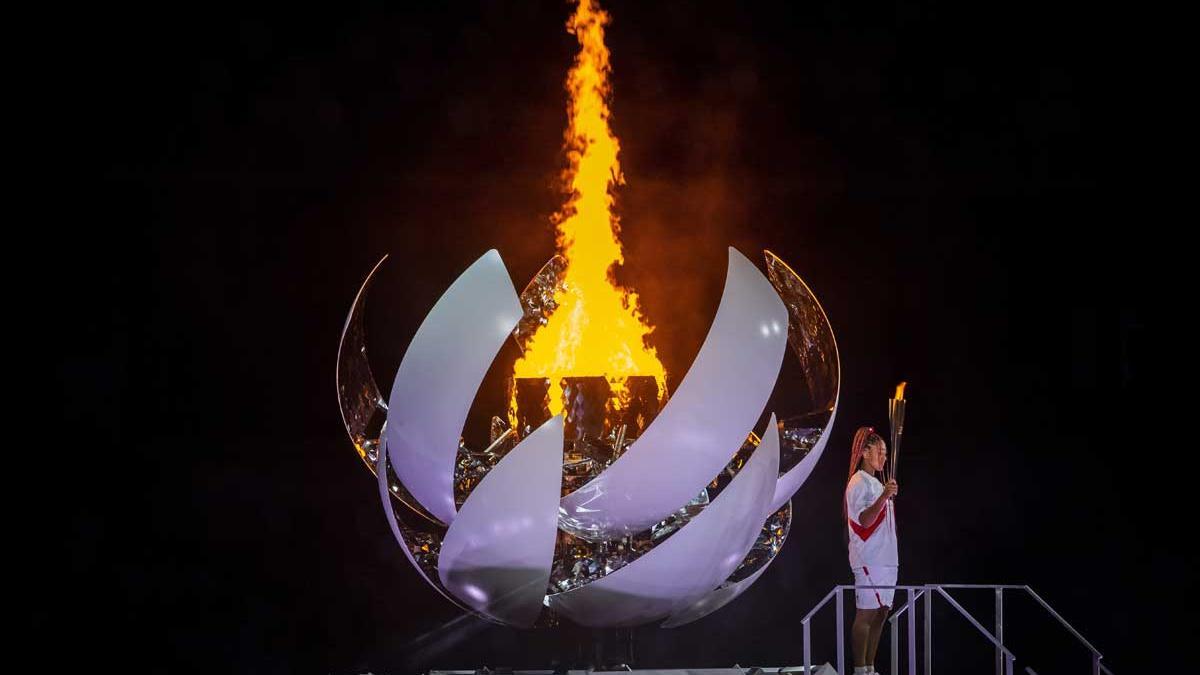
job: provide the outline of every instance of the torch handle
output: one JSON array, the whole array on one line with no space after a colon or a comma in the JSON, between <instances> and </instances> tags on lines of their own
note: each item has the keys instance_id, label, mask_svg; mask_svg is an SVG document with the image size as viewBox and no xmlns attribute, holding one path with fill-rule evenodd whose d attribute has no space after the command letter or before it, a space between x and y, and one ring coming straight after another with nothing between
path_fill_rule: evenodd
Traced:
<instances>
[{"instance_id":1,"label":"torch handle","mask_svg":"<svg viewBox=\"0 0 1200 675\"><path fill-rule=\"evenodd\" d=\"M896 434L893 438L893 446L892 459L889 470L889 479L896 480L896 476L898 475L898 463L900 442L902 438L902 434Z\"/></svg>"},{"instance_id":2,"label":"torch handle","mask_svg":"<svg viewBox=\"0 0 1200 675\"><path fill-rule=\"evenodd\" d=\"M898 467L899 453L903 432L906 402L902 399L889 399L889 418L891 430L891 461L889 462L888 475L889 480L895 480L898 473Z\"/></svg>"}]
</instances>

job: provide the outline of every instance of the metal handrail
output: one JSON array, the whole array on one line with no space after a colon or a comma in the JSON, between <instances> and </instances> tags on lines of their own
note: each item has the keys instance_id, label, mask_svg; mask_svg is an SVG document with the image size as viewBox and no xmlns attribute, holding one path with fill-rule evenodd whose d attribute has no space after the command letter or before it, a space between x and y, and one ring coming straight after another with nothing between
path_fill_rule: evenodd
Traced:
<instances>
[{"instance_id":1,"label":"metal handrail","mask_svg":"<svg viewBox=\"0 0 1200 675\"><path fill-rule=\"evenodd\" d=\"M838 673L845 673L844 659L845 655L844 634L844 619L841 592L847 589L903 589L912 592L925 587L908 585L904 586L865 585L861 586L853 585L837 585L807 614L801 619L803 638L804 665L807 672L811 672L811 631L810 622L812 617L829 602L831 598L836 598L837 621Z\"/></svg>"},{"instance_id":2,"label":"metal handrail","mask_svg":"<svg viewBox=\"0 0 1200 675\"><path fill-rule=\"evenodd\" d=\"M814 614L822 608L834 595L842 590L842 585L837 585L806 615L801 619L801 623L804 624L808 623Z\"/></svg>"},{"instance_id":3,"label":"metal handrail","mask_svg":"<svg viewBox=\"0 0 1200 675\"><path fill-rule=\"evenodd\" d=\"M1101 653L1093 646L1044 600L1028 586L1021 587L1027 592L1054 618L1085 646L1097 656L1102 657Z\"/></svg>"},{"instance_id":4,"label":"metal handrail","mask_svg":"<svg viewBox=\"0 0 1200 675\"><path fill-rule=\"evenodd\" d=\"M1104 664L1100 661L1103 657L1101 653L1093 646L1044 600L1028 586L1023 586L1024 590L1032 597L1054 618L1088 649L1092 652L1093 660L1093 671L1094 675L1098 675L1102 672L1108 675L1113 675L1112 671Z\"/></svg>"},{"instance_id":5,"label":"metal handrail","mask_svg":"<svg viewBox=\"0 0 1200 675\"><path fill-rule=\"evenodd\" d=\"M888 621L894 624L897 619L909 608L910 604L909 602L905 602L900 608L896 609L888 619ZM918 590L914 598L914 601L922 596L927 590L923 587Z\"/></svg>"},{"instance_id":6,"label":"metal handrail","mask_svg":"<svg viewBox=\"0 0 1200 675\"><path fill-rule=\"evenodd\" d=\"M1005 672L1009 675L1013 675L1013 666L1015 659L1015 655L1008 649L993 635L987 630L940 586L936 586L932 588L935 590L944 598L982 634L991 641L998 650L1002 652L1005 658Z\"/></svg>"},{"instance_id":7,"label":"metal handrail","mask_svg":"<svg viewBox=\"0 0 1200 675\"><path fill-rule=\"evenodd\" d=\"M844 617L842 591L850 589L883 589L908 591L908 600L888 618L891 628L891 664L893 673L899 673L898 660L899 641L897 620L914 605L918 598L925 595L925 674L931 674L931 603L933 591L940 595L992 643L996 650L997 674L1012 675L1015 656L1003 643L1003 590L1024 590L1091 652L1093 675L1113 675L1112 671L1101 662L1102 654L1076 630L1043 599L1027 585L945 584L928 584L923 586L903 585L884 586L876 585L837 585L801 620L803 633L804 667L811 672L811 633L810 624L812 617L832 599L836 598L838 626L837 639L839 672L845 672ZM946 589L989 589L996 592L996 634L992 634L950 595ZM909 672L915 674L915 608L909 616Z\"/></svg>"},{"instance_id":8,"label":"metal handrail","mask_svg":"<svg viewBox=\"0 0 1200 675\"><path fill-rule=\"evenodd\" d=\"M1089 642L1028 585L993 585L971 584L937 584L940 589L954 588L973 589L1012 590L1022 590L1029 594L1044 609L1065 628L1086 648L1093 654L1093 671L1097 673L1102 672L1108 675L1113 675L1111 670L1104 664L1099 661L1103 658L1103 654Z\"/></svg>"},{"instance_id":9,"label":"metal handrail","mask_svg":"<svg viewBox=\"0 0 1200 675\"><path fill-rule=\"evenodd\" d=\"M840 591L851 589L867 589L914 590L923 591L928 586L908 585L836 585L810 612L801 619L801 624L809 622L813 615L822 608L831 599Z\"/></svg>"},{"instance_id":10,"label":"metal handrail","mask_svg":"<svg viewBox=\"0 0 1200 675\"><path fill-rule=\"evenodd\" d=\"M960 589L991 589L1016 590L1027 589L1028 587L1024 585L1002 584L988 585L990 584L934 584L930 585L943 588Z\"/></svg>"}]
</instances>

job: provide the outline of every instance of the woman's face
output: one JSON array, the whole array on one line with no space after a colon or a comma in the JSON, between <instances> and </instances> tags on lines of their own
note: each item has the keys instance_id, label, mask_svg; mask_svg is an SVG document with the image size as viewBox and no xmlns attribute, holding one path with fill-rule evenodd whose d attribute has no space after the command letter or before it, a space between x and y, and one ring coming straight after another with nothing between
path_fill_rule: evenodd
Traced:
<instances>
[{"instance_id":1,"label":"woman's face","mask_svg":"<svg viewBox=\"0 0 1200 675\"><path fill-rule=\"evenodd\" d=\"M881 441L866 447L864 451L863 456L863 464L866 469L871 472L882 472L887 459L886 443Z\"/></svg>"}]
</instances>

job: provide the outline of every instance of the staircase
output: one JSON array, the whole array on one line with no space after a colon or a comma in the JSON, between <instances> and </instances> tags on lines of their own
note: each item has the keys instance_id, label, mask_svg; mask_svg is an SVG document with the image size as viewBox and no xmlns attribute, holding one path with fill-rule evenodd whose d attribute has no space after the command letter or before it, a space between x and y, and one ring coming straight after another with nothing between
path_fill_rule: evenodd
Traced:
<instances>
[{"instance_id":1,"label":"staircase","mask_svg":"<svg viewBox=\"0 0 1200 675\"><path fill-rule=\"evenodd\" d=\"M906 601L889 616L891 652L891 675L900 674L900 656L899 619L907 614L907 675L917 675L917 600L923 598L924 610L923 632L924 650L923 675L932 675L932 610L934 599L939 597L951 606L995 647L995 675L1014 675L1016 656L1003 642L1004 632L1003 612L1005 591L1023 592L1029 595L1053 618L1070 632L1091 654L1091 675L1114 675L1101 661L1102 655L1070 625L1047 603L1028 586L1017 585L942 584L888 586L870 585L837 585L802 619L804 672L812 672L811 635L811 621L815 614L833 599L835 605L837 626L837 674L846 675L844 621L844 592L856 589L892 589L906 593ZM990 632L951 596L950 590L990 590L994 592L995 602L994 632ZM1031 669L1025 668L1026 673L1035 673Z\"/></svg>"}]
</instances>

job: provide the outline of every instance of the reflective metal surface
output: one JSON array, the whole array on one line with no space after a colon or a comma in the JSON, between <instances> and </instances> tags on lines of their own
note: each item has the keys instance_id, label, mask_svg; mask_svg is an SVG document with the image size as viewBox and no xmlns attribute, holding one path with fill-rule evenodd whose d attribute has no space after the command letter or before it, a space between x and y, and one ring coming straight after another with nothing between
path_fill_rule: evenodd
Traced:
<instances>
[{"instance_id":1,"label":"reflective metal surface","mask_svg":"<svg viewBox=\"0 0 1200 675\"><path fill-rule=\"evenodd\" d=\"M363 317L365 310L366 295L377 271L387 259L386 254L372 269L358 291L345 322L339 343L336 371L339 405L346 431L360 456L373 471L381 432L386 416L387 407L377 386L367 356Z\"/></svg>"},{"instance_id":2,"label":"reflective metal surface","mask_svg":"<svg viewBox=\"0 0 1200 675\"><path fill-rule=\"evenodd\" d=\"M539 271L521 292L520 297L522 316L512 334L515 341L523 351L528 341L539 327L546 324L550 315L558 307L554 297L563 290L562 279L568 262L562 255L554 255Z\"/></svg>"},{"instance_id":3,"label":"reflective metal surface","mask_svg":"<svg viewBox=\"0 0 1200 675\"><path fill-rule=\"evenodd\" d=\"M802 412L831 411L836 404L840 380L840 363L834 334L823 309L808 286L785 262L769 250L764 252L768 278L787 308L788 322L788 343L801 362L807 386L807 396L811 404L810 409Z\"/></svg>"},{"instance_id":4,"label":"reflective metal surface","mask_svg":"<svg viewBox=\"0 0 1200 675\"><path fill-rule=\"evenodd\" d=\"M600 376L592 377L575 377L563 378L563 399L567 439L580 443L603 438L608 430L609 402L612 396L611 388L607 378Z\"/></svg>"},{"instance_id":5,"label":"reflective metal surface","mask_svg":"<svg viewBox=\"0 0 1200 675\"><path fill-rule=\"evenodd\" d=\"M362 284L347 316L339 343L336 373L340 412L348 435L363 462L374 475L381 446L381 438L386 422L387 406L378 389L367 355L364 324L367 294L377 272L389 256L385 255L373 268ZM431 521L437 522L409 493L390 471L388 476L391 495L418 515Z\"/></svg>"},{"instance_id":6,"label":"reflective metal surface","mask_svg":"<svg viewBox=\"0 0 1200 675\"><path fill-rule=\"evenodd\" d=\"M806 442L810 447L793 466L783 465L785 472L779 479L772 502L773 509L781 508L799 488L811 473L828 440L827 430L833 428L840 391L840 360L833 332L823 309L808 286L784 261L770 251L764 251L768 278L787 308L788 322L788 343L801 363L805 377L806 391L802 393L803 409L799 411L801 419L808 419L801 425L819 430L815 441L810 431Z\"/></svg>"},{"instance_id":7,"label":"reflective metal surface","mask_svg":"<svg viewBox=\"0 0 1200 675\"><path fill-rule=\"evenodd\" d=\"M510 421L520 434L524 435L539 427L551 416L549 407L550 403L549 396L550 381L545 378L520 378L508 381L513 390L509 398L515 402L515 407L510 412Z\"/></svg>"},{"instance_id":8,"label":"reflective metal surface","mask_svg":"<svg viewBox=\"0 0 1200 675\"><path fill-rule=\"evenodd\" d=\"M809 450L803 454L797 453L801 460L793 467L780 476L776 484L771 504L773 509L781 508L797 491L807 479L821 456L830 436L822 430ZM836 416L836 405L829 417L827 429L832 429ZM813 435L809 433L808 437L810 441Z\"/></svg>"}]
</instances>

